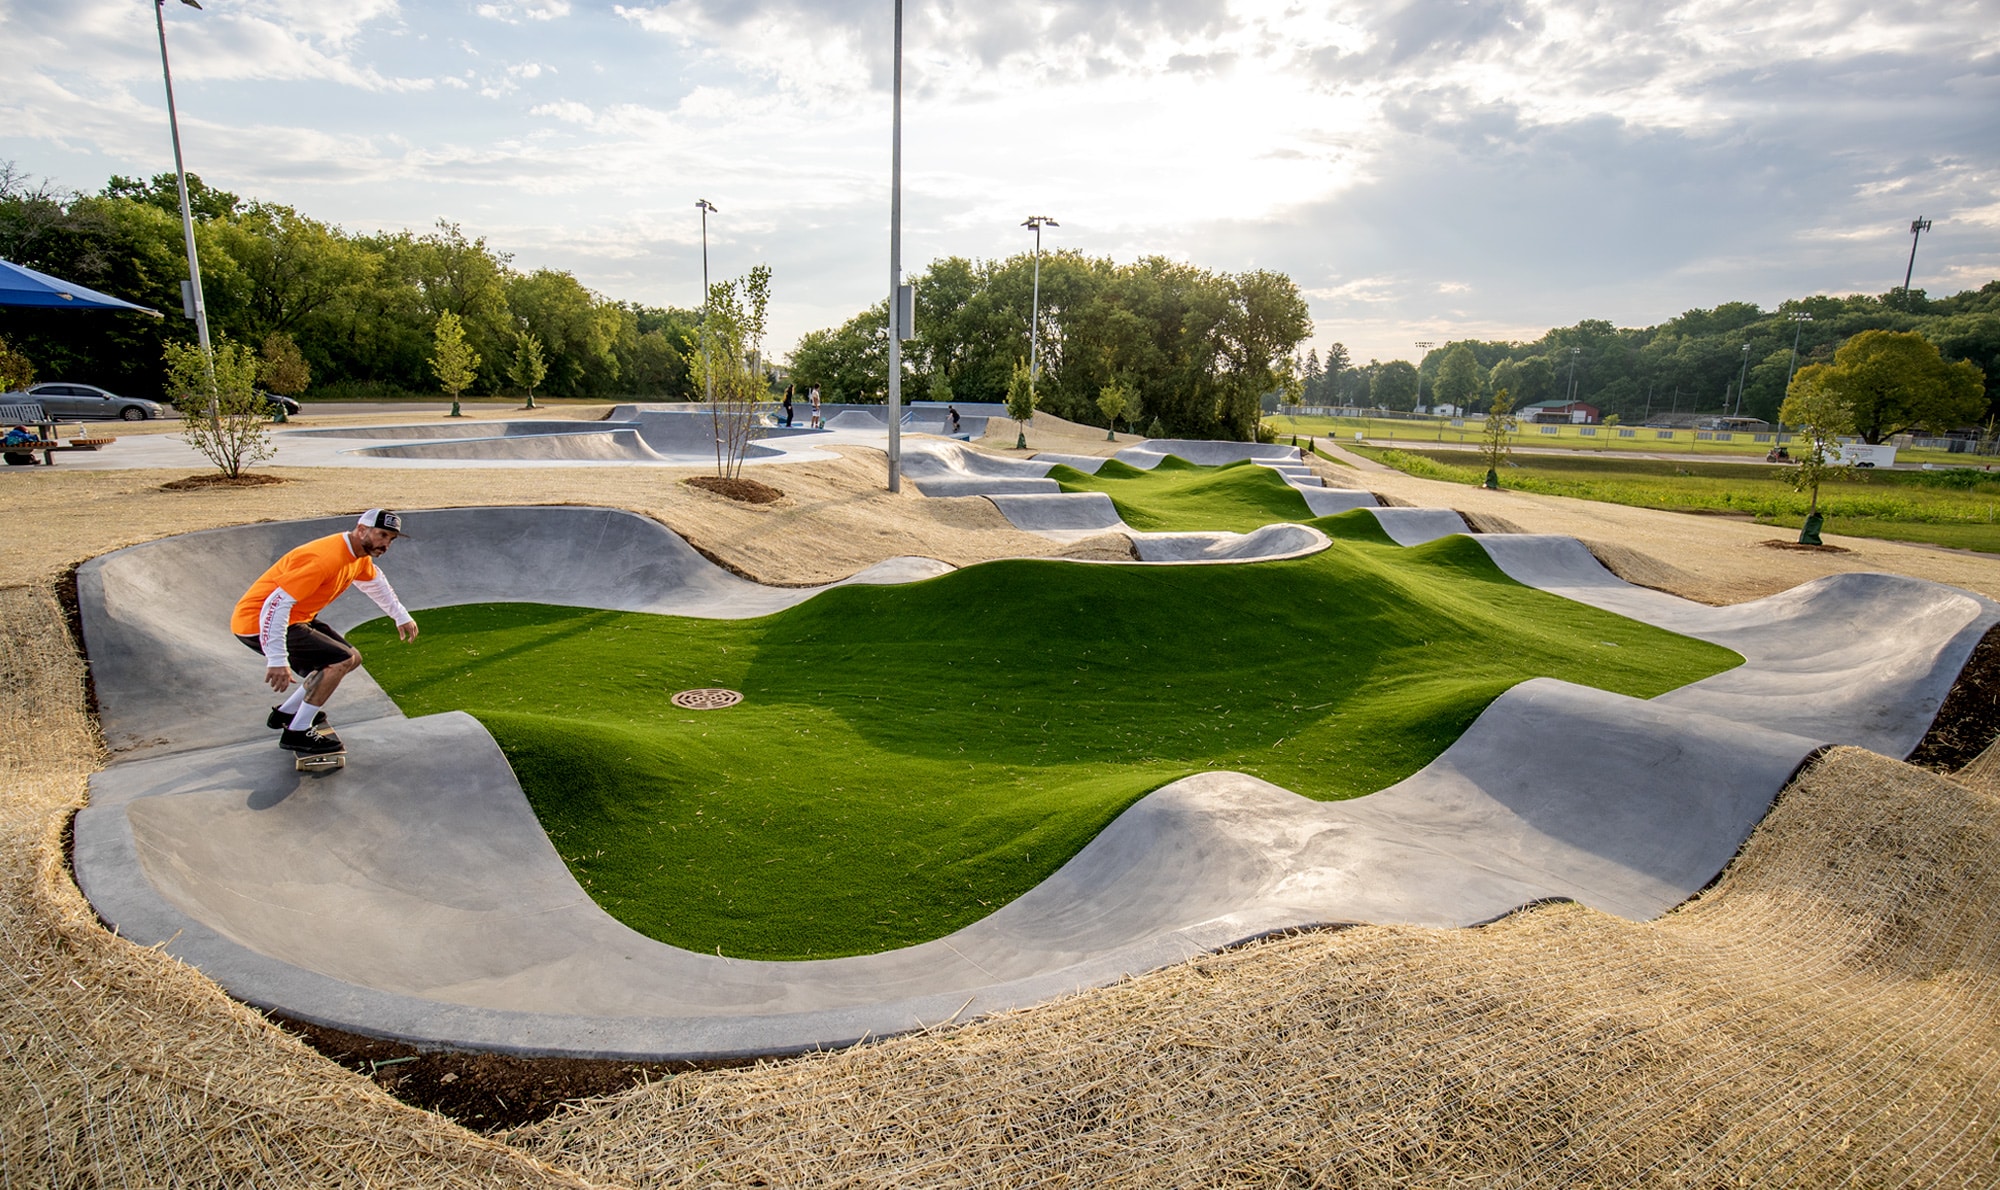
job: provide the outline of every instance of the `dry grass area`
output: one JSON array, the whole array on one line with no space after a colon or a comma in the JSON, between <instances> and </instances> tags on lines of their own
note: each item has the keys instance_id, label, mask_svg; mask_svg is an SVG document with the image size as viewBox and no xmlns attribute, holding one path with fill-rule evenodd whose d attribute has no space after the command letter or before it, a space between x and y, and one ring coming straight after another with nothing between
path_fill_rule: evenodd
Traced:
<instances>
[{"instance_id":1,"label":"dry grass area","mask_svg":"<svg viewBox=\"0 0 2000 1190\"><path fill-rule=\"evenodd\" d=\"M1991 1185L1999 1175L2000 877L1991 862L2000 812L1995 795L1853 749L1833 753L1792 787L1719 887L1660 922L1635 925L1572 905L1544 906L1476 931L1372 927L1290 937L1198 960L1109 989L958 1029L758 1069L689 1074L572 1110L510 1137L519 1147L587 1175L645 1186L825 1184L846 1186L1201 1185L1444 1186Z\"/></svg>"},{"instance_id":2,"label":"dry grass area","mask_svg":"<svg viewBox=\"0 0 2000 1190\"><path fill-rule=\"evenodd\" d=\"M675 482L685 473L613 467L526 471L282 471L286 485L240 490L161 492L179 474L22 469L0 483L12 541L0 566L0 1186L1160 1185L1439 1186L1996 1185L2000 1170L2000 757L1982 757L1953 780L1855 750L1836 750L1796 781L1716 887L1661 921L1635 925L1568 905L1539 906L1477 931L1364 928L1275 939L1028 1011L829 1055L672 1077L490 1139L404 1105L310 1051L186 967L102 931L70 879L62 851L67 821L104 757L54 590L68 565L119 546L196 528L357 510L544 501L621 505L658 517L734 566L774 582L825 581L900 552L964 561L1051 549L1007 527L983 500L930 501L880 492L880 455L855 450L840 461L756 473L788 492L776 505L738 506ZM1529 532L1576 532L1632 577L1716 603L1862 564L2000 593L2000 569L1991 559L1852 540L1856 555L1786 555L1756 547L1732 524L1501 492L1487 505L1477 492L1336 469L1410 503L1450 504Z\"/></svg>"}]
</instances>

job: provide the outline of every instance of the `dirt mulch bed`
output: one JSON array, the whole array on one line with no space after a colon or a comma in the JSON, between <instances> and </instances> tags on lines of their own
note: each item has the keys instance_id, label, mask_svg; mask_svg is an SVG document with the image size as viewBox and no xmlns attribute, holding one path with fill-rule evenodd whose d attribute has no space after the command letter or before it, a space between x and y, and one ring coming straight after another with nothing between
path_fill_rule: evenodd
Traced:
<instances>
[{"instance_id":1,"label":"dirt mulch bed","mask_svg":"<svg viewBox=\"0 0 2000 1190\"><path fill-rule=\"evenodd\" d=\"M774 503L786 494L780 489L749 479L703 475L686 478L682 482L687 486L714 493L739 502L758 505Z\"/></svg>"},{"instance_id":2,"label":"dirt mulch bed","mask_svg":"<svg viewBox=\"0 0 2000 1190\"><path fill-rule=\"evenodd\" d=\"M2000 739L2000 626L1988 631L1974 650L1939 709L1930 731L1909 758L1910 764L1948 773L1965 767Z\"/></svg>"},{"instance_id":3,"label":"dirt mulch bed","mask_svg":"<svg viewBox=\"0 0 2000 1190\"><path fill-rule=\"evenodd\" d=\"M287 482L286 478L268 473L245 473L233 477L217 474L209 474L186 477L159 485L160 489L166 491L198 491L222 488L247 488L283 484Z\"/></svg>"},{"instance_id":4,"label":"dirt mulch bed","mask_svg":"<svg viewBox=\"0 0 2000 1190\"><path fill-rule=\"evenodd\" d=\"M406 1104L437 1112L474 1131L490 1134L540 1121L565 1104L622 1092L697 1067L686 1063L635 1062L545 1057L527 1058L494 1053L426 1052L406 1043L367 1037L268 1014L276 1023L331 1060L365 1078ZM749 1065L746 1060L707 1064L716 1067Z\"/></svg>"}]
</instances>

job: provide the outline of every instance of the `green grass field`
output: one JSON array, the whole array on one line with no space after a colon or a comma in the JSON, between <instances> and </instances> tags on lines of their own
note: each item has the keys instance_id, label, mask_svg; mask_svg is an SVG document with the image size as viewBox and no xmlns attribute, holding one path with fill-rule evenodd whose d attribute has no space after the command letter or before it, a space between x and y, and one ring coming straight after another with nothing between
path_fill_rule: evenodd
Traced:
<instances>
[{"instance_id":1,"label":"green grass field","mask_svg":"<svg viewBox=\"0 0 2000 1190\"><path fill-rule=\"evenodd\" d=\"M1460 735L1493 698L1527 677L1552 676L1646 698L1738 664L1735 654L1532 590L1505 578L1465 536L1403 550L1360 512L1313 522L1334 537L1333 548L1310 558L1261 564L1172 568L1024 560L989 563L909 586L836 588L782 613L751 621L713 621L512 604L427 611L418 647L389 649L386 619L354 631L374 676L412 716L460 708L478 716L500 743L561 855L606 911L645 934L691 950L792 960L873 952L936 938L979 919L1042 881L1136 799L1170 780L1209 769L1243 770L1321 800L1359 796L1409 776ZM1269 523L1257 507L1275 498L1263 469L1169 470L1158 476L1106 477L1132 509L1172 507L1191 520ZM684 712L667 701L677 690L711 685L743 691L745 703L721 712Z\"/></svg>"},{"instance_id":2,"label":"green grass field","mask_svg":"<svg viewBox=\"0 0 2000 1190\"><path fill-rule=\"evenodd\" d=\"M1110 496L1126 525L1144 532L1183 531L1247 532L1272 523L1304 521L1312 517L1304 498L1274 470L1245 461L1221 467L1201 467L1170 456L1149 472L1113 459L1106 461L1094 475L1059 464L1048 473L1067 492L1101 492Z\"/></svg>"},{"instance_id":3,"label":"green grass field","mask_svg":"<svg viewBox=\"0 0 2000 1190\"><path fill-rule=\"evenodd\" d=\"M1501 478L1504 488L1667 510L1742 514L1777 528L1798 529L1807 511L1807 496L1790 488L1791 469L1778 465L1516 454ZM2000 474L1963 468L1931 472L1888 470L1839 472L1819 492L1826 532L2000 553ZM1359 452L1412 474L1451 482L1478 484L1485 474L1474 457L1458 452L1361 448Z\"/></svg>"},{"instance_id":4,"label":"green grass field","mask_svg":"<svg viewBox=\"0 0 2000 1190\"><path fill-rule=\"evenodd\" d=\"M1711 432L1680 429L1664 432L1640 426L1611 427L1565 425L1524 425L1509 440L1520 448L1614 454L1666 454L1690 458L1762 457L1776 441L1776 437L1743 431ZM1448 419L1298 417L1279 415L1266 417L1265 424L1287 444L1292 436L1335 440L1346 446L1353 446L1358 431L1369 446L1413 449L1444 444L1478 444L1483 423L1467 419L1461 427L1453 427ZM1972 456L1934 449L1901 448L1896 458L1899 463L1959 466Z\"/></svg>"}]
</instances>

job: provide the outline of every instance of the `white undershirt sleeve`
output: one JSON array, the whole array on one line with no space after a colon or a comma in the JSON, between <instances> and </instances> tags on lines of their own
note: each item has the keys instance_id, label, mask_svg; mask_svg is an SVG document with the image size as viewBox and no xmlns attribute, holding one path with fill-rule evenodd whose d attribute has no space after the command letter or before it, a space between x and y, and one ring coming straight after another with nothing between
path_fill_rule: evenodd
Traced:
<instances>
[{"instance_id":1,"label":"white undershirt sleeve","mask_svg":"<svg viewBox=\"0 0 2000 1190\"><path fill-rule=\"evenodd\" d=\"M286 640L290 610L297 600L281 587L276 587L265 600L259 613L259 634L261 647L269 668L288 668L288 650Z\"/></svg>"},{"instance_id":2,"label":"white undershirt sleeve","mask_svg":"<svg viewBox=\"0 0 2000 1190\"><path fill-rule=\"evenodd\" d=\"M364 593L399 625L412 622L413 618L400 602L385 576L378 569L376 578L371 580L356 580L353 585Z\"/></svg>"}]
</instances>

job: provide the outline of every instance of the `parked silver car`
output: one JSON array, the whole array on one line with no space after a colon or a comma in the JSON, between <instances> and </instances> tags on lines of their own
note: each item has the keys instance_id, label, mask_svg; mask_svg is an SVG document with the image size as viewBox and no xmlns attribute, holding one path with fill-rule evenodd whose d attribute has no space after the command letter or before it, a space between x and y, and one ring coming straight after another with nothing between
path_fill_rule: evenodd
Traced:
<instances>
[{"instance_id":1,"label":"parked silver car","mask_svg":"<svg viewBox=\"0 0 2000 1190\"><path fill-rule=\"evenodd\" d=\"M9 401L38 403L52 419L118 419L133 421L170 416L170 407L146 399L125 397L92 385L53 382L33 385L20 394L8 394Z\"/></svg>"}]
</instances>

